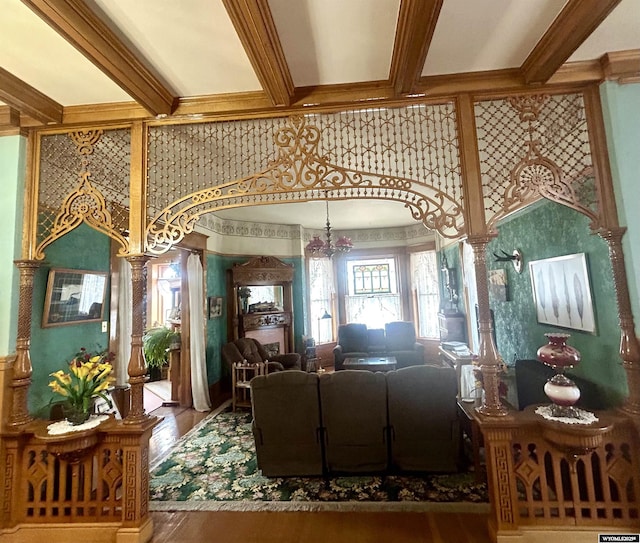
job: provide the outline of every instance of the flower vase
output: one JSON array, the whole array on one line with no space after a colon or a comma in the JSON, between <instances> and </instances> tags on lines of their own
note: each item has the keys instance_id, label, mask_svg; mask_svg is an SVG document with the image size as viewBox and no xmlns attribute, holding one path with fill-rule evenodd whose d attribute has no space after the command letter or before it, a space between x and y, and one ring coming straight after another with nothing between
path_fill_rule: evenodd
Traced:
<instances>
[{"instance_id":1,"label":"flower vase","mask_svg":"<svg viewBox=\"0 0 640 543\"><path fill-rule=\"evenodd\" d=\"M552 416L557 417L578 418L577 410L573 407L580 397L580 391L576 384L563 373L567 369L571 369L580 362L581 356L579 351L566 343L570 335L562 333L547 333L548 343L540 347L536 353L539 360L556 371L556 375L549 379L544 387L544 392L552 402L551 411Z\"/></svg>"},{"instance_id":2,"label":"flower vase","mask_svg":"<svg viewBox=\"0 0 640 543\"><path fill-rule=\"evenodd\" d=\"M83 398L81 403L71 403L67 402L63 407L63 414L65 418L70 425L75 426L85 423L91 416L93 409L93 398Z\"/></svg>"}]
</instances>

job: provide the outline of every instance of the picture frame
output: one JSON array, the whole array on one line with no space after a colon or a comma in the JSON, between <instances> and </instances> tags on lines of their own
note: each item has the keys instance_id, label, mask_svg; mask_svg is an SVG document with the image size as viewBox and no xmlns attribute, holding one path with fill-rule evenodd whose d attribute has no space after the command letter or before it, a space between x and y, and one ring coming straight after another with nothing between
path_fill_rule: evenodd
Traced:
<instances>
[{"instance_id":1,"label":"picture frame","mask_svg":"<svg viewBox=\"0 0 640 543\"><path fill-rule=\"evenodd\" d=\"M55 268L49 269L42 322L42 328L49 327L96 322L101 321L103 317L107 283L107 273L98 271Z\"/></svg>"},{"instance_id":2,"label":"picture frame","mask_svg":"<svg viewBox=\"0 0 640 543\"><path fill-rule=\"evenodd\" d=\"M212 297L214 296L208 298L208 319L217 318L222 316L222 311L223 297Z\"/></svg>"},{"instance_id":3,"label":"picture frame","mask_svg":"<svg viewBox=\"0 0 640 543\"><path fill-rule=\"evenodd\" d=\"M597 331L586 257L585 253L574 254L533 261L529 262L529 268L534 301L538 323L573 329L593 333Z\"/></svg>"},{"instance_id":4,"label":"picture frame","mask_svg":"<svg viewBox=\"0 0 640 543\"><path fill-rule=\"evenodd\" d=\"M507 274L505 269L497 269L488 271L488 282L490 298L494 301L501 302L507 302L507 297L508 281Z\"/></svg>"}]
</instances>

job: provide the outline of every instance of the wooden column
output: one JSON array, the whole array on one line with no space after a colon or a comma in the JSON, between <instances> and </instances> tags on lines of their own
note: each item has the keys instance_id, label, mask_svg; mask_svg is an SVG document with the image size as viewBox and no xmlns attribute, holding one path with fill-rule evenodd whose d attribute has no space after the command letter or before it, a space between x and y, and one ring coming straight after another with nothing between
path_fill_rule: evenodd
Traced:
<instances>
[{"instance_id":1,"label":"wooden column","mask_svg":"<svg viewBox=\"0 0 640 543\"><path fill-rule=\"evenodd\" d=\"M623 411L636 417L640 414L640 349L636 335L628 287L622 243L622 238L626 230L623 226L609 229L601 229L598 234L607 242L613 271L614 286L617 300L621 332L620 353L627 376L629 395L622 407Z\"/></svg>"},{"instance_id":2,"label":"wooden column","mask_svg":"<svg viewBox=\"0 0 640 543\"><path fill-rule=\"evenodd\" d=\"M489 300L486 259L486 248L488 244L496 235L490 234L486 235L476 235L468 237L467 242L471 245L473 250L477 289L479 330L479 350L477 363L483 376L483 386L485 393L482 405L477 410L483 414L489 416L505 416L507 411L500 401L499 390L500 373L504 372L504 364L498 352L493 339Z\"/></svg>"},{"instance_id":3,"label":"wooden column","mask_svg":"<svg viewBox=\"0 0 640 543\"><path fill-rule=\"evenodd\" d=\"M18 323L16 349L17 354L13 369L12 392L12 404L9 425L16 426L30 422L33 418L28 414L27 397L28 390L31 383L32 368L29 351L32 315L34 274L36 270L40 265L39 261L29 260L19 260L14 262L20 271L19 288Z\"/></svg>"},{"instance_id":4,"label":"wooden column","mask_svg":"<svg viewBox=\"0 0 640 543\"><path fill-rule=\"evenodd\" d=\"M132 320L131 353L128 368L129 381L131 392L131 408L123 422L130 424L138 423L148 419L148 415L144 412L143 391L147 370L142 346L143 326L144 296L145 289L143 269L149 259L148 255L133 255L126 257L132 268Z\"/></svg>"}]
</instances>

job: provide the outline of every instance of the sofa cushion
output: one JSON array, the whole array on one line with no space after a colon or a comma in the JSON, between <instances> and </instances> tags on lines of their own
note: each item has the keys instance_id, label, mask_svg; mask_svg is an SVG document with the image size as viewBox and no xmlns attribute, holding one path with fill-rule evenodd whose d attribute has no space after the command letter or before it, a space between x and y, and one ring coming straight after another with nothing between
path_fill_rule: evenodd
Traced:
<instances>
[{"instance_id":1,"label":"sofa cushion","mask_svg":"<svg viewBox=\"0 0 640 543\"><path fill-rule=\"evenodd\" d=\"M263 359L259 352L258 348L255 341L250 338L239 338L235 343L242 357L248 362L252 364L263 362Z\"/></svg>"},{"instance_id":2,"label":"sofa cushion","mask_svg":"<svg viewBox=\"0 0 640 543\"><path fill-rule=\"evenodd\" d=\"M385 343L385 333L384 329L380 328L380 329L367 329L368 344L368 348L367 350L371 353L381 353L385 352L386 348Z\"/></svg>"},{"instance_id":3,"label":"sofa cushion","mask_svg":"<svg viewBox=\"0 0 640 543\"><path fill-rule=\"evenodd\" d=\"M402 321L396 321L385 324L386 346L388 352L397 351L408 351L414 349L414 345L416 341L415 330L412 322Z\"/></svg>"},{"instance_id":4,"label":"sofa cushion","mask_svg":"<svg viewBox=\"0 0 640 543\"><path fill-rule=\"evenodd\" d=\"M343 353L360 352L366 352L368 347L368 339L367 328L365 324L355 323L349 323L344 325L339 326L338 337L338 342L342 347Z\"/></svg>"}]
</instances>

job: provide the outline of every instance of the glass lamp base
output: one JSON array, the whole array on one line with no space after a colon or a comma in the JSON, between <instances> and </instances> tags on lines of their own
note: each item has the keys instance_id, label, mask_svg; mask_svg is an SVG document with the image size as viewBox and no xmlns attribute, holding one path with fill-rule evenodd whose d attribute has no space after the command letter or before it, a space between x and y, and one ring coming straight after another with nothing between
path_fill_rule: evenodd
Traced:
<instances>
[{"instance_id":1,"label":"glass lamp base","mask_svg":"<svg viewBox=\"0 0 640 543\"><path fill-rule=\"evenodd\" d=\"M580 397L580 390L572 380L560 373L548 380L544 387L544 391L548 398L552 401L551 410L552 416L556 417L579 418L576 408L573 407Z\"/></svg>"}]
</instances>

